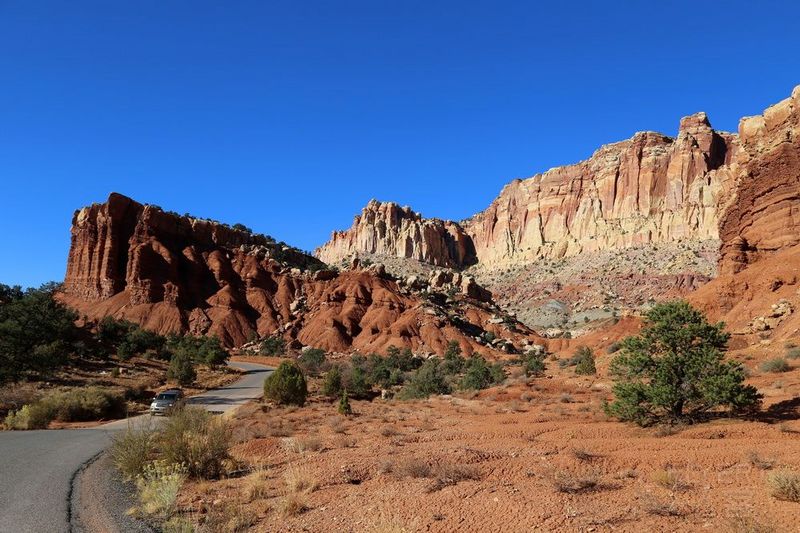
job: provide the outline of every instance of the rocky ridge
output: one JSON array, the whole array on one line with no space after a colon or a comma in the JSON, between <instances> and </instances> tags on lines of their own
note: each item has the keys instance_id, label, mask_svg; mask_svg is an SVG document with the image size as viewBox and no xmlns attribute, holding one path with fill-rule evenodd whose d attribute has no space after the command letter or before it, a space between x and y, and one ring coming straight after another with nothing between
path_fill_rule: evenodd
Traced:
<instances>
[{"instance_id":1,"label":"rocky ridge","mask_svg":"<svg viewBox=\"0 0 800 533\"><path fill-rule=\"evenodd\" d=\"M530 343L533 332L512 319L490 322L502 313L472 278L439 279L435 286L415 280L394 280L377 264L364 269L356 262L345 272L327 269L319 260L267 238L210 221L172 214L113 193L106 202L77 210L73 218L72 239L62 299L90 320L108 316L127 319L160 333L216 334L228 346L239 346L255 338L280 334L295 347L313 346L336 352L381 352L391 345L410 348L421 353L442 353L448 341L457 340L467 354L479 349L487 354L511 351ZM482 336L487 331L509 343L501 348L485 343Z\"/></svg>"},{"instance_id":2,"label":"rocky ridge","mask_svg":"<svg viewBox=\"0 0 800 533\"><path fill-rule=\"evenodd\" d=\"M458 268L475 262L475 250L470 238L457 223L438 219L427 219L407 207L402 207L395 203L372 200L364 208L361 214L356 216L350 229L346 231L334 231L330 240L315 252L318 257L331 265L344 260L354 254L363 253L401 257L425 262L436 266Z\"/></svg>"}]
</instances>

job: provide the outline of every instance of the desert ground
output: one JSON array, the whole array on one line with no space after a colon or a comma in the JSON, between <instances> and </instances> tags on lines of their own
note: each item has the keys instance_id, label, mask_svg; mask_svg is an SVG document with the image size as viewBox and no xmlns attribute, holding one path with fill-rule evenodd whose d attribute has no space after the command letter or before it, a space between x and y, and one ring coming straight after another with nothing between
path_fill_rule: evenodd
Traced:
<instances>
[{"instance_id":1,"label":"desert ground","mask_svg":"<svg viewBox=\"0 0 800 533\"><path fill-rule=\"evenodd\" d=\"M177 501L181 516L223 530L286 531L706 531L794 531L800 518L800 505L772 497L768 476L800 464L800 423L797 419L800 365L793 361L792 369L779 375L759 371L757 359L745 363L753 372L750 380L765 396L762 412L750 418L714 418L691 425L642 428L608 419L601 406L610 396L611 382L602 377L575 376L571 368L560 368L551 357L545 377L527 378L512 367L506 384L482 391L406 402L395 400L352 401L354 416L337 415L335 403L314 395L304 407L282 407L259 401L241 408L232 418L235 442L232 455L242 464L241 476L223 480L189 482ZM600 370L608 357L597 357Z\"/></svg>"}]
</instances>

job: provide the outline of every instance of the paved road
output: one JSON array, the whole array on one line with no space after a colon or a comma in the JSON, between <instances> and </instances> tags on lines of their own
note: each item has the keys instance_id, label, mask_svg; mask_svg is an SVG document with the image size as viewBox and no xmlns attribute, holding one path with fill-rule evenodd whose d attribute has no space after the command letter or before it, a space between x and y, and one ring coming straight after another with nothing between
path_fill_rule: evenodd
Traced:
<instances>
[{"instance_id":1,"label":"paved road","mask_svg":"<svg viewBox=\"0 0 800 533\"><path fill-rule=\"evenodd\" d=\"M114 433L147 419L149 414L127 420L119 421L88 429L65 430L7 431L0 432L0 533L57 533L70 531L69 502L72 479L81 466L108 446ZM261 365L237 362L232 365L248 372L240 380L230 386L204 393L190 399L188 403L204 407L213 412L225 412L262 395L263 381L271 369Z\"/></svg>"}]
</instances>

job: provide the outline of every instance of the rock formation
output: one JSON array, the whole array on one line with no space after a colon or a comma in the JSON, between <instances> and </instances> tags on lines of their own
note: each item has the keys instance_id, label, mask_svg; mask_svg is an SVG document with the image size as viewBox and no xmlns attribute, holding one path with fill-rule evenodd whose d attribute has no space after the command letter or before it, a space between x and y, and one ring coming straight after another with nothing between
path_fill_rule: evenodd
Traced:
<instances>
[{"instance_id":1,"label":"rock formation","mask_svg":"<svg viewBox=\"0 0 800 533\"><path fill-rule=\"evenodd\" d=\"M794 89L792 96L770 107L761 115L742 119L739 128L739 136L741 147L733 164L736 180L731 206L721 218L720 231L722 242L721 273L734 273L766 256L800 243L800 85Z\"/></svg>"},{"instance_id":2,"label":"rock formation","mask_svg":"<svg viewBox=\"0 0 800 533\"><path fill-rule=\"evenodd\" d=\"M372 199L363 210L361 214L356 216L350 230L333 232L330 240L316 251L316 255L328 263L334 264L355 253L361 252L414 259L442 267L462 267L475 262L475 252L471 240L459 225L453 222L436 219L426 219L409 208L390 202L383 203Z\"/></svg>"},{"instance_id":3,"label":"rock formation","mask_svg":"<svg viewBox=\"0 0 800 533\"><path fill-rule=\"evenodd\" d=\"M511 320L498 325L489 322L499 311L485 299L487 295L469 279L459 280L463 296L457 299L420 293L399 285L376 266L339 273L328 269L318 260L268 238L235 229L219 223L165 212L158 207L143 205L118 194L111 194L107 202L79 209L73 217L71 245L62 299L91 320L108 315L126 319L161 333L217 334L227 346L239 346L257 336L280 335L296 345L310 345L332 351L384 351L388 346L409 347L419 352L442 353L448 341L457 340L468 354L478 349L487 354L498 351L480 340L485 330L518 346L534 332Z\"/></svg>"},{"instance_id":4,"label":"rock formation","mask_svg":"<svg viewBox=\"0 0 800 533\"><path fill-rule=\"evenodd\" d=\"M794 338L800 326L800 314L793 312L800 304L800 167L800 85L794 89L791 97L766 109L762 115L742 119L739 126L740 149L731 165L731 171L735 177L730 206L721 216L720 225L721 250L720 275L691 296L691 300L715 318L724 320L733 332L743 335L758 333L767 343L769 338ZM745 343L744 338L734 338L734 342Z\"/></svg>"},{"instance_id":5,"label":"rock formation","mask_svg":"<svg viewBox=\"0 0 800 533\"><path fill-rule=\"evenodd\" d=\"M628 140L603 146L587 160L574 165L556 168L524 180L516 180L509 184L485 211L463 222L463 227L472 238L479 261L485 266L503 266L544 257L557 258L576 255L583 252L627 247L640 244L678 241L687 238L704 239L717 237L719 205L727 198L726 189L731 178L725 166L737 151L736 136L714 131L703 112L681 120L678 136L674 139L654 132L640 132Z\"/></svg>"},{"instance_id":6,"label":"rock formation","mask_svg":"<svg viewBox=\"0 0 800 533\"><path fill-rule=\"evenodd\" d=\"M737 136L713 131L705 113L698 113L681 120L678 135L675 139L653 132L640 132L628 140L603 146L587 160L574 165L559 167L524 180L516 180L507 185L486 210L460 223L424 219L409 209L372 201L356 219L350 230L334 233L332 239L316 252L326 262L335 262L355 252L412 258L439 266L464 267L476 259L482 266L500 268L544 257L557 258L576 255L582 252L626 247L646 243L671 242L687 239L713 239L718 237L718 218L721 206L727 205L731 180L729 166L738 148Z\"/></svg>"}]
</instances>

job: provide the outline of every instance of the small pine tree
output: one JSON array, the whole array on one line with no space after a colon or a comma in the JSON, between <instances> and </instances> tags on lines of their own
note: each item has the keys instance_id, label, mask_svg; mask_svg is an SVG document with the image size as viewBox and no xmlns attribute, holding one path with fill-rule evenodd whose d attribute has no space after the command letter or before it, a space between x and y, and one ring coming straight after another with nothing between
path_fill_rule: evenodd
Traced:
<instances>
[{"instance_id":1,"label":"small pine tree","mask_svg":"<svg viewBox=\"0 0 800 533\"><path fill-rule=\"evenodd\" d=\"M342 389L340 400L338 406L338 412L343 415L347 416L353 414L352 408L350 404L348 394L346 389Z\"/></svg>"},{"instance_id":2,"label":"small pine tree","mask_svg":"<svg viewBox=\"0 0 800 533\"><path fill-rule=\"evenodd\" d=\"M322 394L330 398L336 398L342 391L342 376L340 368L337 364L331 368L325 375L322 386Z\"/></svg>"},{"instance_id":3,"label":"small pine tree","mask_svg":"<svg viewBox=\"0 0 800 533\"><path fill-rule=\"evenodd\" d=\"M185 386L191 385L195 380L197 376L192 357L187 351L177 351L171 358L167 374L168 378L177 380L180 385Z\"/></svg>"},{"instance_id":4,"label":"small pine tree","mask_svg":"<svg viewBox=\"0 0 800 533\"><path fill-rule=\"evenodd\" d=\"M537 377L543 375L546 369L544 361L545 357L545 354L538 354L530 352L521 357L520 363L527 377Z\"/></svg>"},{"instance_id":5,"label":"small pine tree","mask_svg":"<svg viewBox=\"0 0 800 533\"><path fill-rule=\"evenodd\" d=\"M461 349L459 343L456 341L450 341L444 354L441 370L447 375L455 375L461 372L466 362L461 353Z\"/></svg>"},{"instance_id":6,"label":"small pine tree","mask_svg":"<svg viewBox=\"0 0 800 533\"><path fill-rule=\"evenodd\" d=\"M639 335L626 338L621 344L620 354L612 362L610 370L617 380L613 388L615 400L606 406L607 414L645 426L664 418L675 420L690 418L719 406L724 406L739 410L756 407L760 402L761 396L754 387L744 384L745 372L740 363L724 360L724 355L730 335L724 331L724 323L710 324L702 313L683 301L674 301L656 305L648 311L645 317L645 326Z\"/></svg>"},{"instance_id":7,"label":"small pine tree","mask_svg":"<svg viewBox=\"0 0 800 533\"><path fill-rule=\"evenodd\" d=\"M583 346L578 348L573 359L576 363L575 372L578 375L596 375L596 369L595 360L593 352L590 348Z\"/></svg>"},{"instance_id":8,"label":"small pine tree","mask_svg":"<svg viewBox=\"0 0 800 533\"><path fill-rule=\"evenodd\" d=\"M307 386L305 378L301 370L296 366L287 361L283 361L273 373L264 380L264 396L278 403L285 404L292 404L300 406L304 406L307 395Z\"/></svg>"}]
</instances>

